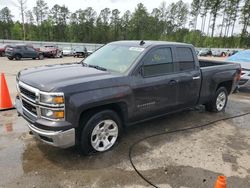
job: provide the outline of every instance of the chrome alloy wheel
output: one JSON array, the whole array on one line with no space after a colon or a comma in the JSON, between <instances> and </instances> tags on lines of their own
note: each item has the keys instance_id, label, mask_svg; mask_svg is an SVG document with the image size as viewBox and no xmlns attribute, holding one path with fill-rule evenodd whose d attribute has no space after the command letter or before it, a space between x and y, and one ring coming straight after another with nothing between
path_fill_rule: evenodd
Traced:
<instances>
[{"instance_id":1,"label":"chrome alloy wheel","mask_svg":"<svg viewBox=\"0 0 250 188\"><path fill-rule=\"evenodd\" d=\"M224 107L226 103L226 93L224 92L223 92L219 93L219 95L217 96L216 103L216 107L218 111L221 111Z\"/></svg>"},{"instance_id":2,"label":"chrome alloy wheel","mask_svg":"<svg viewBox=\"0 0 250 188\"><path fill-rule=\"evenodd\" d=\"M95 150L100 152L105 151L112 147L116 141L118 137L118 126L115 121L108 119L110 120L104 120L98 123L93 130L91 136L91 144L92 146Z\"/></svg>"}]
</instances>

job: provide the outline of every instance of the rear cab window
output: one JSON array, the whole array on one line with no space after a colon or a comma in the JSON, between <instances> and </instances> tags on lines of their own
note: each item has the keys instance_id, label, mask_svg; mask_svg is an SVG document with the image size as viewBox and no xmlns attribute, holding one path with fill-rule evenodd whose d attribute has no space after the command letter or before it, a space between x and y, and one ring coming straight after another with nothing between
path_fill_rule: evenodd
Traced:
<instances>
[{"instance_id":1,"label":"rear cab window","mask_svg":"<svg viewBox=\"0 0 250 188\"><path fill-rule=\"evenodd\" d=\"M195 62L192 49L189 47L176 47L176 57L177 61L176 63L176 67L178 71L183 71L194 70L195 68Z\"/></svg>"}]
</instances>

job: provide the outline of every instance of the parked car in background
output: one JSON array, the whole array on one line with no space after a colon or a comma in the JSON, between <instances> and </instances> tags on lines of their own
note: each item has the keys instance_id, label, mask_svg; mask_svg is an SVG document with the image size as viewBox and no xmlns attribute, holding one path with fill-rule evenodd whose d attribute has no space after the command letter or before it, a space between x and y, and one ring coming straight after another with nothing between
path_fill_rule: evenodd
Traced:
<instances>
[{"instance_id":1,"label":"parked car in background","mask_svg":"<svg viewBox=\"0 0 250 188\"><path fill-rule=\"evenodd\" d=\"M246 50L238 52L237 53L233 55L226 59L228 60L226 61L238 63L241 64L242 69L241 72L241 78L239 84L239 88L250 88L250 50Z\"/></svg>"},{"instance_id":2,"label":"parked car in background","mask_svg":"<svg viewBox=\"0 0 250 188\"><path fill-rule=\"evenodd\" d=\"M63 53L61 49L59 49L59 47L55 45L47 45L41 48L40 49L41 53L42 51L45 57L50 57L48 58L52 57L53 58L58 57L62 58L63 57Z\"/></svg>"},{"instance_id":3,"label":"parked car in background","mask_svg":"<svg viewBox=\"0 0 250 188\"><path fill-rule=\"evenodd\" d=\"M212 50L212 56L217 57L226 57L227 55L226 51L225 51L218 49L216 50Z\"/></svg>"},{"instance_id":4,"label":"parked car in background","mask_svg":"<svg viewBox=\"0 0 250 188\"><path fill-rule=\"evenodd\" d=\"M5 52L5 50L4 46L0 46L0 56L4 56Z\"/></svg>"},{"instance_id":5,"label":"parked car in background","mask_svg":"<svg viewBox=\"0 0 250 188\"><path fill-rule=\"evenodd\" d=\"M44 58L44 56L43 52L38 51L37 49L29 45L14 45L6 48L5 53L5 54L9 60L14 60L12 59L19 60L22 58L25 58L40 59L40 60Z\"/></svg>"},{"instance_id":6,"label":"parked car in background","mask_svg":"<svg viewBox=\"0 0 250 188\"><path fill-rule=\"evenodd\" d=\"M229 50L227 54L229 56L231 56L237 53L238 52L240 51L236 50Z\"/></svg>"},{"instance_id":7,"label":"parked car in background","mask_svg":"<svg viewBox=\"0 0 250 188\"><path fill-rule=\"evenodd\" d=\"M74 49L74 57L81 57L85 58L89 56L89 55L93 53L92 51L88 51L86 47L78 47Z\"/></svg>"},{"instance_id":8,"label":"parked car in background","mask_svg":"<svg viewBox=\"0 0 250 188\"><path fill-rule=\"evenodd\" d=\"M62 52L63 54L63 56L71 56L75 53L74 52L71 47L64 47Z\"/></svg>"},{"instance_id":9,"label":"parked car in background","mask_svg":"<svg viewBox=\"0 0 250 188\"><path fill-rule=\"evenodd\" d=\"M3 56L1 57L5 56L5 51L7 47L10 47L10 45L1 45L0 48L0 56Z\"/></svg>"},{"instance_id":10,"label":"parked car in background","mask_svg":"<svg viewBox=\"0 0 250 188\"><path fill-rule=\"evenodd\" d=\"M199 49L195 49L195 52L198 57L200 50Z\"/></svg>"},{"instance_id":11,"label":"parked car in background","mask_svg":"<svg viewBox=\"0 0 250 188\"><path fill-rule=\"evenodd\" d=\"M198 56L212 56L212 52L211 49L201 49L198 54Z\"/></svg>"}]
</instances>

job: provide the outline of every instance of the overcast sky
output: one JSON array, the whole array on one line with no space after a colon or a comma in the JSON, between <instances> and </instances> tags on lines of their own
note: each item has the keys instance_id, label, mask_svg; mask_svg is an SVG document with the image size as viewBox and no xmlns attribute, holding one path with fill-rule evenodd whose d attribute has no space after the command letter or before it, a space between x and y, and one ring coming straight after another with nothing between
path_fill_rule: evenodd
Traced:
<instances>
[{"instance_id":1,"label":"overcast sky","mask_svg":"<svg viewBox=\"0 0 250 188\"><path fill-rule=\"evenodd\" d=\"M48 4L49 8L53 8L51 7L56 4L63 5L63 4L67 6L72 13L78 9L84 9L88 7L91 7L99 13L100 11L101 10L107 7L111 9L118 9L123 13L127 10L134 11L135 8L138 3L142 2L147 8L150 13L154 7L155 8L158 7L163 0L46 0L44 1ZM0 8L7 6L11 9L12 14L17 18L21 17L20 16L18 9L15 5L15 3L16 5L18 0L0 0ZM28 9L32 9L35 5L36 4L36 0L27 0L27 7ZM178 0L168 0L166 1L167 5L173 2L175 2ZM189 3L193 1L191 0L183 0L184 2L188 2Z\"/></svg>"},{"instance_id":2,"label":"overcast sky","mask_svg":"<svg viewBox=\"0 0 250 188\"><path fill-rule=\"evenodd\" d=\"M99 15L100 10L106 8L115 9L119 9L123 14L126 10L130 10L132 13L135 9L137 4L141 2L145 5L149 13L150 12L151 12L153 8L159 7L160 3L164 1L164 0L46 0L44 1L48 4L49 8L51 8L56 4L62 5L66 5L69 9L72 13L73 12L79 9L84 9L88 7L92 7ZM20 12L17 7L17 1L19 0L0 0L0 9L6 6L8 6L11 10L12 14L15 16L15 20L20 20ZM35 6L36 2L36 0L27 0L27 9L31 9ZM171 4L172 2L176 2L179 0L165 0L165 1L167 5ZM235 30L236 33L240 32L241 28L240 29L238 24L237 23ZM182 0L185 2L191 4L192 0ZM200 25L201 20L199 18L198 20L198 27L199 29ZM216 33L218 33L220 29L216 29ZM221 22L219 18L217 23Z\"/></svg>"}]
</instances>

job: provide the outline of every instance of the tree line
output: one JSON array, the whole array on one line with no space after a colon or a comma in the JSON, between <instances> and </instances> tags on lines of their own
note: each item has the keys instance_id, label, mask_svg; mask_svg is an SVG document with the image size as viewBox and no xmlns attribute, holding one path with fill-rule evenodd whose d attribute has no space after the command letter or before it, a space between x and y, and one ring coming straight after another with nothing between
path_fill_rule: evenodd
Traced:
<instances>
[{"instance_id":1,"label":"tree line","mask_svg":"<svg viewBox=\"0 0 250 188\"><path fill-rule=\"evenodd\" d=\"M164 1L156 8L149 12L145 6L141 3L138 4L133 12L128 10L123 14L117 9L112 10L108 8L101 10L99 14L91 7L83 8L71 13L67 6L55 4L51 9L44 0L36 0L36 6L31 10L27 10L26 6L27 0L17 0L21 17L21 21L15 21L10 9L6 6L0 10L0 39L7 39L28 40L49 41L76 42L99 43L105 43L117 40L131 40L135 39L140 40L161 40L183 42L191 43L196 46L203 47L238 47L245 48L250 47L250 0L194 0L190 5L180 0L167 6ZM236 27L241 27L237 29L238 33L235 33Z\"/></svg>"}]
</instances>

